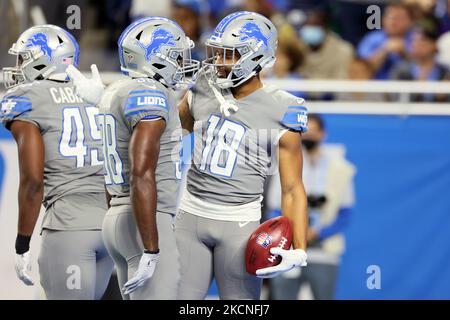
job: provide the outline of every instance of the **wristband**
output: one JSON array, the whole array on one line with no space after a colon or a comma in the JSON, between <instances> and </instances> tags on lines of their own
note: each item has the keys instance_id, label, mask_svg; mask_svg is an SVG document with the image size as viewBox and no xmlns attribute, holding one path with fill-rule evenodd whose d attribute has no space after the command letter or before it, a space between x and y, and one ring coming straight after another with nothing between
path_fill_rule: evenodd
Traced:
<instances>
[{"instance_id":1,"label":"wristband","mask_svg":"<svg viewBox=\"0 0 450 320\"><path fill-rule=\"evenodd\" d=\"M31 238L31 236L26 236L18 234L16 240L15 245L16 253L20 255L25 253L25 252L29 251L29 246Z\"/></svg>"},{"instance_id":2,"label":"wristband","mask_svg":"<svg viewBox=\"0 0 450 320\"><path fill-rule=\"evenodd\" d=\"M149 254L157 254L161 251L158 249L154 251L151 251L146 249L145 248L144 253Z\"/></svg>"}]
</instances>

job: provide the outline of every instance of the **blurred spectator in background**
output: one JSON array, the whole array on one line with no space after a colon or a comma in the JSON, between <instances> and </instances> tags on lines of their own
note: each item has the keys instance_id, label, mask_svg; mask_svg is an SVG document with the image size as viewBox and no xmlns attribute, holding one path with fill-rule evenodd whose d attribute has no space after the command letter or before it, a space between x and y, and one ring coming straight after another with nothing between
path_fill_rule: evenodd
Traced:
<instances>
[{"instance_id":1,"label":"blurred spectator in background","mask_svg":"<svg viewBox=\"0 0 450 320\"><path fill-rule=\"evenodd\" d=\"M87 28L85 21L88 2L87 0L67 0L53 1L51 2L47 0L29 0L28 4L30 11L30 25L39 24L53 24L67 29L66 24L69 15L67 11L68 6L77 5L80 9L81 18L80 16L81 25L81 29L73 29L69 32L79 41L82 34ZM21 4L25 6L25 3ZM21 30L22 33L25 30Z\"/></svg>"},{"instance_id":2,"label":"blurred spectator in background","mask_svg":"<svg viewBox=\"0 0 450 320\"><path fill-rule=\"evenodd\" d=\"M440 21L440 32L443 33L450 31L450 0L437 0L436 8L435 12L436 16Z\"/></svg>"},{"instance_id":3,"label":"blurred spectator in background","mask_svg":"<svg viewBox=\"0 0 450 320\"><path fill-rule=\"evenodd\" d=\"M304 59L304 46L300 41L294 29L288 26L284 26L279 29L278 43L278 47L276 55L276 61L273 68L267 69L262 72L262 77L268 78L285 79L301 79L301 76L298 70ZM305 94L298 91L289 91L290 93L300 97L305 97Z\"/></svg>"},{"instance_id":4,"label":"blurred spectator in background","mask_svg":"<svg viewBox=\"0 0 450 320\"><path fill-rule=\"evenodd\" d=\"M289 10L293 10L298 9L306 12L307 11L320 9L321 10L327 10L331 1L329 0L287 0L287 9Z\"/></svg>"},{"instance_id":5,"label":"blurred spectator in background","mask_svg":"<svg viewBox=\"0 0 450 320\"><path fill-rule=\"evenodd\" d=\"M210 15L213 20L212 22L211 20L211 25L217 25L220 20L225 16L223 15L231 5L229 0L207 0Z\"/></svg>"},{"instance_id":6,"label":"blurred spectator in background","mask_svg":"<svg viewBox=\"0 0 450 320\"><path fill-rule=\"evenodd\" d=\"M353 179L355 172L354 166L345 159L343 154L321 146L325 136L325 128L323 120L320 116L312 114L308 118L308 132L302 135L302 142L304 147L303 174L303 180L308 197L309 217L308 244L308 264L307 268L293 270L270 280L271 298L276 299L296 299L301 285L307 281L310 286L315 299L333 299L336 280L340 258L344 250L344 238L342 233L348 224L354 205L354 192ZM279 176L273 175L270 180L267 193L267 204L269 210L273 210L269 217L281 215L280 187Z\"/></svg>"},{"instance_id":7,"label":"blurred spectator in background","mask_svg":"<svg viewBox=\"0 0 450 320\"><path fill-rule=\"evenodd\" d=\"M247 0L243 1L243 10L247 11L251 11L259 13L269 18L276 12L277 8L275 4L276 4L274 0Z\"/></svg>"},{"instance_id":8,"label":"blurred spectator in background","mask_svg":"<svg viewBox=\"0 0 450 320\"><path fill-rule=\"evenodd\" d=\"M361 81L367 81L373 78L373 70L369 62L360 58L354 58L350 64L348 70L348 80ZM342 92L337 95L337 99L344 101L382 101L386 100L385 95L381 93L361 92Z\"/></svg>"},{"instance_id":9,"label":"blurred spectator in background","mask_svg":"<svg viewBox=\"0 0 450 320\"><path fill-rule=\"evenodd\" d=\"M436 9L437 0L402 0L401 2L406 5L410 7L412 11L414 20L422 19L423 18L429 16L434 15L435 7Z\"/></svg>"},{"instance_id":10,"label":"blurred spectator in background","mask_svg":"<svg viewBox=\"0 0 450 320\"><path fill-rule=\"evenodd\" d=\"M148 0L132 0L132 3L130 13L131 19L134 21L144 17L152 16L156 16L169 17L171 13L170 8L171 10L172 0L164 0L152 1L150 6Z\"/></svg>"},{"instance_id":11,"label":"blurred spectator in background","mask_svg":"<svg viewBox=\"0 0 450 320\"><path fill-rule=\"evenodd\" d=\"M367 20L369 16L367 12L367 8L372 5L376 5L381 8L393 0L338 0L335 11L336 23L340 34L343 39L350 42L356 47L368 30L367 27Z\"/></svg>"},{"instance_id":12,"label":"blurred spectator in background","mask_svg":"<svg viewBox=\"0 0 450 320\"><path fill-rule=\"evenodd\" d=\"M413 32L410 56L410 60L399 64L394 67L391 73L391 79L396 80L436 81L449 80L450 76L448 68L438 63L436 59L437 55L437 39L439 38L438 25L437 21L429 17L418 22ZM417 102L423 102L421 101L431 102L448 101L448 95L438 95L430 93L426 94L411 94L411 100Z\"/></svg>"},{"instance_id":13,"label":"blurred spectator in background","mask_svg":"<svg viewBox=\"0 0 450 320\"><path fill-rule=\"evenodd\" d=\"M288 13L289 4L293 0L227 0L229 3L233 2L235 6L229 6L227 10L223 12L227 14L237 11L249 11L256 12L264 16L269 18L275 24L277 28L281 25L285 23L286 17L284 16ZM313 1L311 0L302 0L302 2ZM216 0L209 0L214 1Z\"/></svg>"},{"instance_id":14,"label":"blurred spectator in background","mask_svg":"<svg viewBox=\"0 0 450 320\"><path fill-rule=\"evenodd\" d=\"M256 12L265 16L271 18L273 14L277 13L279 9L277 5L276 0L223 0L227 4L224 6L222 6L222 12L216 12L216 16L217 15L222 18L231 13L237 11L249 11ZM209 2L214 2L217 0L209 0Z\"/></svg>"},{"instance_id":15,"label":"blurred spectator in background","mask_svg":"<svg viewBox=\"0 0 450 320\"><path fill-rule=\"evenodd\" d=\"M113 51L117 51L117 41L119 37L122 32L130 23L130 9L132 5L132 0L111 0L105 2L106 6L107 20L107 24L109 39L108 44L109 50Z\"/></svg>"},{"instance_id":16,"label":"blurred spectator in background","mask_svg":"<svg viewBox=\"0 0 450 320\"><path fill-rule=\"evenodd\" d=\"M447 66L445 67L450 68L450 31L449 31L440 36L440 37L437 42L438 54L437 59L441 64Z\"/></svg>"},{"instance_id":17,"label":"blurred spectator in background","mask_svg":"<svg viewBox=\"0 0 450 320\"><path fill-rule=\"evenodd\" d=\"M202 38L202 15L205 9L203 0L174 0L172 10L172 18L181 26L185 33L191 40L195 42L196 46L191 52L193 59L201 61L205 59L205 49L203 44L204 42Z\"/></svg>"},{"instance_id":18,"label":"blurred spectator in background","mask_svg":"<svg viewBox=\"0 0 450 320\"><path fill-rule=\"evenodd\" d=\"M358 47L358 55L370 63L374 71L374 79L389 79L389 74L394 65L400 62L406 58L408 49L411 44L411 29L413 22L413 17L411 9L407 6L403 4L389 4L383 12L382 21L382 30L372 31L365 36Z\"/></svg>"},{"instance_id":19,"label":"blurred spectator in background","mask_svg":"<svg viewBox=\"0 0 450 320\"><path fill-rule=\"evenodd\" d=\"M19 17L11 2L5 1L0 1L0 30L2 30L2 37L0 37L0 68L11 66L16 64L16 58L12 55L8 54L8 51L12 44L12 43L16 41L21 31L22 24L25 24L24 17ZM3 87L3 84L0 84L0 87Z\"/></svg>"},{"instance_id":20,"label":"blurred spectator in background","mask_svg":"<svg viewBox=\"0 0 450 320\"><path fill-rule=\"evenodd\" d=\"M303 57L303 53L297 42L288 42L278 47L277 53L276 55L277 61L273 69L273 74L275 78L286 79L301 79L300 75L298 71L298 68L301 64Z\"/></svg>"},{"instance_id":21,"label":"blurred spectator in background","mask_svg":"<svg viewBox=\"0 0 450 320\"><path fill-rule=\"evenodd\" d=\"M307 13L306 22L299 31L300 37L306 45L306 50L304 63L300 67L300 72L306 79L342 79L346 78L348 66L353 58L354 53L351 44L343 40L327 28L327 22L328 20L326 12L321 10L312 10Z\"/></svg>"}]
</instances>

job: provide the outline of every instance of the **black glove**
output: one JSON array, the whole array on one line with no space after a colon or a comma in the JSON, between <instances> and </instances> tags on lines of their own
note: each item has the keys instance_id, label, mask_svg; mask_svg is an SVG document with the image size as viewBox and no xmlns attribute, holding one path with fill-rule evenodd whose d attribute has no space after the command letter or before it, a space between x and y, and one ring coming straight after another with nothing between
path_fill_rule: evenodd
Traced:
<instances>
[{"instance_id":1,"label":"black glove","mask_svg":"<svg viewBox=\"0 0 450 320\"><path fill-rule=\"evenodd\" d=\"M308 195L307 199L308 201L308 206L311 208L318 209L322 207L326 202L327 200L325 195Z\"/></svg>"}]
</instances>

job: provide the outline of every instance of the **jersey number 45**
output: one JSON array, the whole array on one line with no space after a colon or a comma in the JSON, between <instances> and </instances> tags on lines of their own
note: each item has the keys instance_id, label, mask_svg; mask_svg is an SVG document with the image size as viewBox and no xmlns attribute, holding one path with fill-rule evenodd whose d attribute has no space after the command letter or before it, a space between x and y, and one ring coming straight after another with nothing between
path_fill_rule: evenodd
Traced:
<instances>
[{"instance_id":1,"label":"jersey number 45","mask_svg":"<svg viewBox=\"0 0 450 320\"><path fill-rule=\"evenodd\" d=\"M92 145L96 141L101 141L101 133L98 125L96 121L96 117L98 114L98 109L95 107L81 107L76 106L72 107L65 107L62 111L62 131L59 143L59 151L62 156L75 159L76 167L79 168L89 165L93 166L104 164L98 149L94 147L88 148L88 145ZM93 141L87 145L86 141ZM85 133L85 126L87 130Z\"/></svg>"}]
</instances>

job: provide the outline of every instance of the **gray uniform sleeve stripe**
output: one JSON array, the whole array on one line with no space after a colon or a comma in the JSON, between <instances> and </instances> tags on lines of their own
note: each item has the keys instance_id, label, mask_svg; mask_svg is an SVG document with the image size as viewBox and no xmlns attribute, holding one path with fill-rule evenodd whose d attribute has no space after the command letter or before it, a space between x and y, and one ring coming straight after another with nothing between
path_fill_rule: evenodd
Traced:
<instances>
[{"instance_id":1,"label":"gray uniform sleeve stripe","mask_svg":"<svg viewBox=\"0 0 450 320\"><path fill-rule=\"evenodd\" d=\"M131 92L128 97L130 98L133 97L140 97L148 95L149 96L160 97L166 99L167 99L166 95L165 95L162 93L146 93L141 93Z\"/></svg>"},{"instance_id":2,"label":"gray uniform sleeve stripe","mask_svg":"<svg viewBox=\"0 0 450 320\"><path fill-rule=\"evenodd\" d=\"M140 112L144 112L163 111L167 112L166 109L167 108L156 106L138 106L140 107L131 108L127 109L125 113L126 117L127 116Z\"/></svg>"},{"instance_id":3,"label":"gray uniform sleeve stripe","mask_svg":"<svg viewBox=\"0 0 450 320\"><path fill-rule=\"evenodd\" d=\"M145 112L137 113L135 116L131 117L129 121L130 123L131 128L135 128L133 127L140 121L147 116L151 115L155 115L159 116L165 120L166 122L168 119L168 115L166 111L156 111L151 112Z\"/></svg>"}]
</instances>

